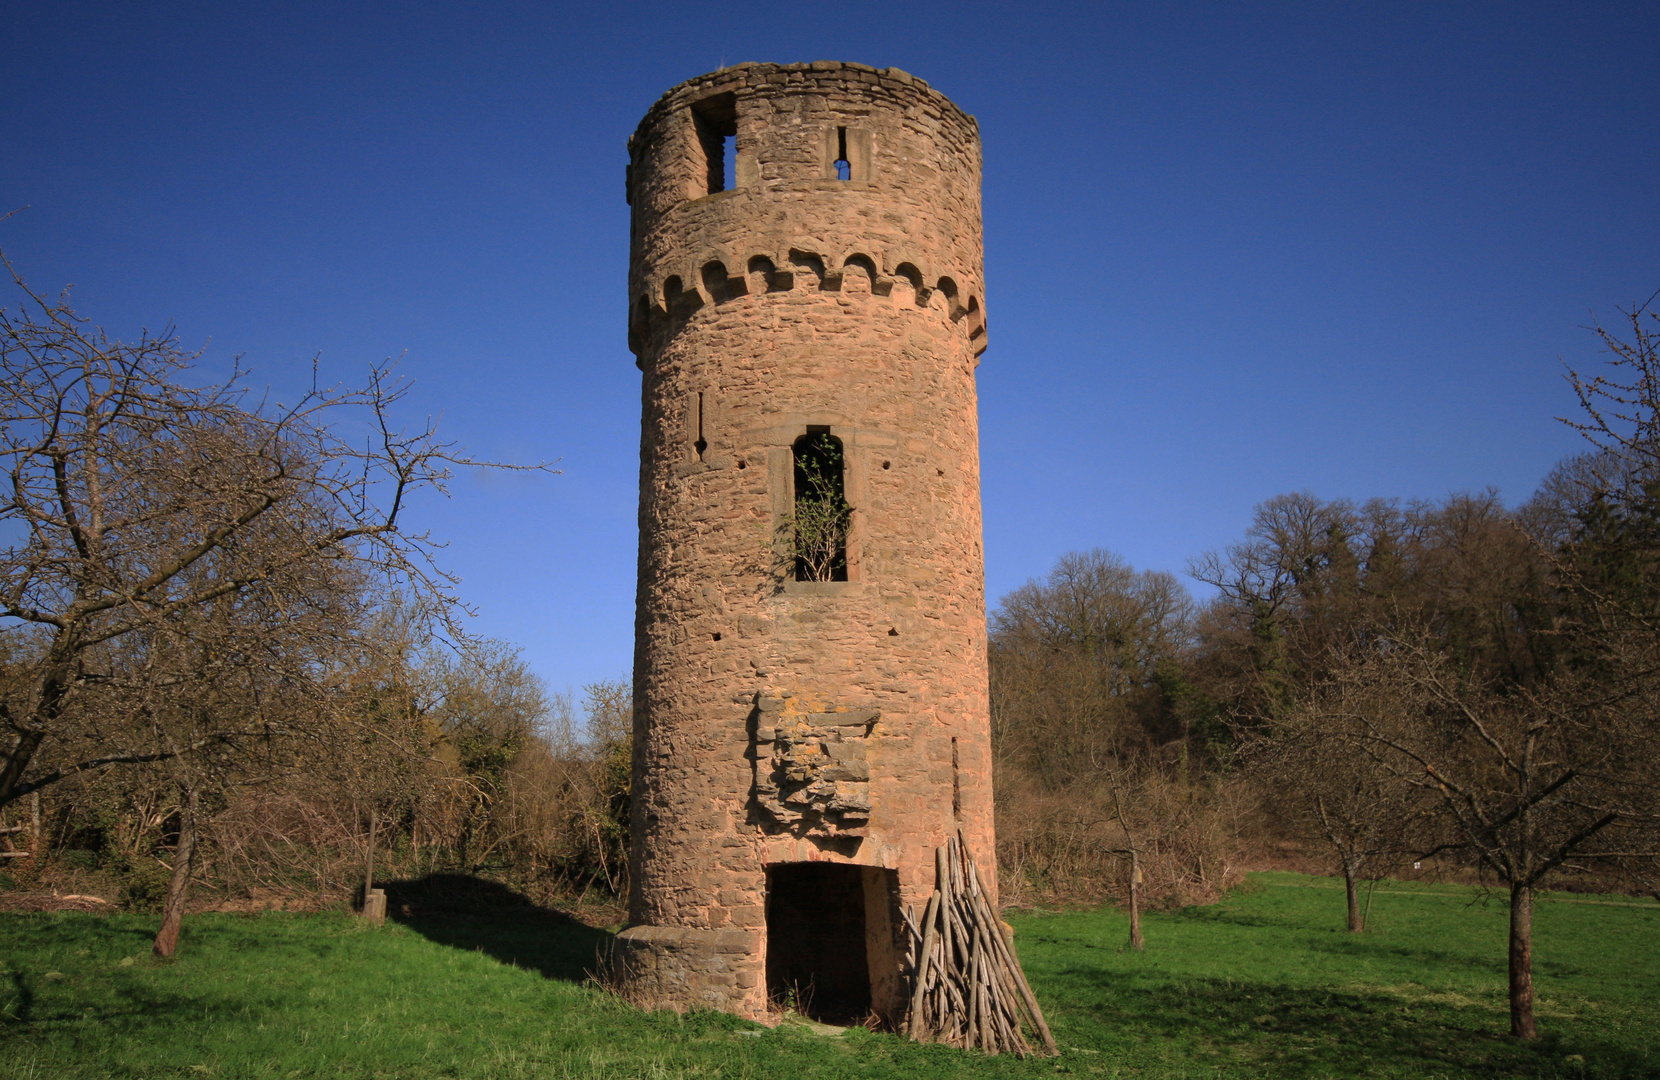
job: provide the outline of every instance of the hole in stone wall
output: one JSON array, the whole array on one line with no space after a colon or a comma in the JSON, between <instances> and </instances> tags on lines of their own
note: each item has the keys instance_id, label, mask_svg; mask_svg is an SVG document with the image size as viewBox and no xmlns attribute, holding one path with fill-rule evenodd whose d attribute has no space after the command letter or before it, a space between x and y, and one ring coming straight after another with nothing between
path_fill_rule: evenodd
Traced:
<instances>
[{"instance_id":1,"label":"hole in stone wall","mask_svg":"<svg viewBox=\"0 0 1660 1080\"><path fill-rule=\"evenodd\" d=\"M695 288L688 289L678 275L671 275L663 283L665 309L675 319L686 319L703 305L703 299Z\"/></svg>"},{"instance_id":2,"label":"hole in stone wall","mask_svg":"<svg viewBox=\"0 0 1660 1080\"><path fill-rule=\"evenodd\" d=\"M841 274L842 290L848 292L875 295L888 290L891 286L891 280L881 277L874 262L869 256L856 253L849 256L844 260Z\"/></svg>"},{"instance_id":3,"label":"hole in stone wall","mask_svg":"<svg viewBox=\"0 0 1660 1080\"><path fill-rule=\"evenodd\" d=\"M882 466L881 466L883 470L889 470L891 466L891 461L883 461Z\"/></svg>"},{"instance_id":4,"label":"hole in stone wall","mask_svg":"<svg viewBox=\"0 0 1660 1080\"><path fill-rule=\"evenodd\" d=\"M767 988L770 1001L822 1021L855 1022L864 1018L871 1008L871 989L866 947L865 902L862 867L832 863L782 863L767 868Z\"/></svg>"},{"instance_id":5,"label":"hole in stone wall","mask_svg":"<svg viewBox=\"0 0 1660 1080\"><path fill-rule=\"evenodd\" d=\"M828 426L808 426L806 434L796 440L792 448L794 460L794 516L792 534L795 581L848 581L847 536L852 514L845 497L844 458L842 441L831 434Z\"/></svg>"},{"instance_id":6,"label":"hole in stone wall","mask_svg":"<svg viewBox=\"0 0 1660 1080\"><path fill-rule=\"evenodd\" d=\"M941 277L937 283L936 290L944 299L946 312L953 323L959 321L966 313L966 309L959 303L957 286L953 279L946 277Z\"/></svg>"},{"instance_id":7,"label":"hole in stone wall","mask_svg":"<svg viewBox=\"0 0 1660 1080\"><path fill-rule=\"evenodd\" d=\"M735 185L733 158L737 133L735 95L729 93L711 96L693 104L691 108L697 146L702 152L702 165L706 178L707 192L711 194L726 190Z\"/></svg>"},{"instance_id":8,"label":"hole in stone wall","mask_svg":"<svg viewBox=\"0 0 1660 1080\"><path fill-rule=\"evenodd\" d=\"M747 468L747 463L740 459L737 463L737 469L743 470Z\"/></svg>"},{"instance_id":9,"label":"hole in stone wall","mask_svg":"<svg viewBox=\"0 0 1660 1080\"><path fill-rule=\"evenodd\" d=\"M712 637L713 641L718 642L722 640L722 632L713 632Z\"/></svg>"},{"instance_id":10,"label":"hole in stone wall","mask_svg":"<svg viewBox=\"0 0 1660 1080\"><path fill-rule=\"evenodd\" d=\"M789 253L792 270L790 281L792 287L798 283L810 289L824 289L828 270L824 261L818 254L792 249Z\"/></svg>"},{"instance_id":11,"label":"hole in stone wall","mask_svg":"<svg viewBox=\"0 0 1660 1080\"><path fill-rule=\"evenodd\" d=\"M899 633L896 628L891 628L887 632L889 636L899 636Z\"/></svg>"}]
</instances>

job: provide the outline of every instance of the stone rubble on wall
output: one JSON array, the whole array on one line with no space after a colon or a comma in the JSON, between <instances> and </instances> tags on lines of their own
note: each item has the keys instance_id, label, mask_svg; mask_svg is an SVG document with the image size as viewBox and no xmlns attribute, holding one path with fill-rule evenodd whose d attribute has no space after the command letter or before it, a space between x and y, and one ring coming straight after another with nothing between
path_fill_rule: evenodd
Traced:
<instances>
[{"instance_id":1,"label":"stone rubble on wall","mask_svg":"<svg viewBox=\"0 0 1660 1080\"><path fill-rule=\"evenodd\" d=\"M798 836L863 837L870 813L870 773L867 739L879 715L876 710L831 709L811 712L796 711L793 699L757 697L753 759L755 763L754 797L769 833L788 831Z\"/></svg>"}]
</instances>

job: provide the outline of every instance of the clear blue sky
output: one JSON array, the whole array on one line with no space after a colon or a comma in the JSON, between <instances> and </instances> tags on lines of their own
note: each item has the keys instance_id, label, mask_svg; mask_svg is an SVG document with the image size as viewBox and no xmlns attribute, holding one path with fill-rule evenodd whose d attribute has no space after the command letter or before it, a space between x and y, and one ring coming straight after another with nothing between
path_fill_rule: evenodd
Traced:
<instances>
[{"instance_id":1,"label":"clear blue sky","mask_svg":"<svg viewBox=\"0 0 1660 1080\"><path fill-rule=\"evenodd\" d=\"M561 477L462 476L449 503L420 507L480 613L475 629L516 643L555 689L628 673L632 642L639 375L625 346L625 138L658 94L681 80L740 60L852 59L919 74L978 117L984 134L989 348L980 371L987 575L993 600L1075 549L1106 545L1138 566L1182 570L1192 555L1239 538L1256 503L1279 492L1432 498L1491 485L1519 503L1576 440L1555 418L1572 410L1560 362L1595 363L1590 315L1611 319L1660 288L1660 4L1625 4L628 4L81 4L13 1L0 13L0 209L29 208L0 226L0 245L38 287L75 283L78 306L118 334L171 321L214 373L240 352L261 382L292 389L315 354L342 380L393 354L416 381L408 419L441 412L443 430L481 457L560 460Z\"/></svg>"}]
</instances>

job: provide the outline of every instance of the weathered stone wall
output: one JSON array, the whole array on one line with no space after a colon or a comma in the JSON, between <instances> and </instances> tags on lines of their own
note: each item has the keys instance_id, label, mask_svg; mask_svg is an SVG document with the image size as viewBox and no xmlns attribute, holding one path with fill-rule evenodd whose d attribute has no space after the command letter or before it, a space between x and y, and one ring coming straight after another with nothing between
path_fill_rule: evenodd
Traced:
<instances>
[{"instance_id":1,"label":"weathered stone wall","mask_svg":"<svg viewBox=\"0 0 1660 1080\"><path fill-rule=\"evenodd\" d=\"M994 868L974 366L985 346L977 125L947 100L904 72L818 62L810 65L742 65L681 84L650 109L630 144L629 196L633 209L630 341L644 373L637 634L632 923L622 945L636 953L634 987L643 998L678 1007L712 1004L753 1017L765 1011L765 868L792 861L836 861L896 871L900 903L922 904L933 885L933 849L961 827L981 867ZM843 441L852 518L846 582L794 582L778 558L776 532L793 507L792 446L813 425ZM870 919L885 940L867 940L877 1006L897 990L891 918ZM735 187L708 195L710 129L736 130ZM699 950L721 958L716 985L682 970ZM733 952L725 934L664 935L650 928L746 932L752 952ZM838 181L833 162L845 144L852 178Z\"/></svg>"}]
</instances>

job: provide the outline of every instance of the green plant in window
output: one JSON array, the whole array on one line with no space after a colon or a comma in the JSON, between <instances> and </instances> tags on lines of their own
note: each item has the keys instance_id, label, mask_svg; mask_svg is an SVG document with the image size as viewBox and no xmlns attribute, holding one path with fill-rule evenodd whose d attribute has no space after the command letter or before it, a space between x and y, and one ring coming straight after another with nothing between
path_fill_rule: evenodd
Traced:
<instances>
[{"instance_id":1,"label":"green plant in window","mask_svg":"<svg viewBox=\"0 0 1660 1080\"><path fill-rule=\"evenodd\" d=\"M796 580L818 582L846 579L846 545L852 510L845 497L843 480L844 460L840 441L827 434L816 434L797 443L795 472L796 490L792 517L781 525L788 558L793 562Z\"/></svg>"}]
</instances>

